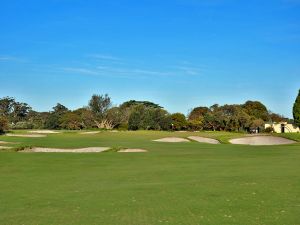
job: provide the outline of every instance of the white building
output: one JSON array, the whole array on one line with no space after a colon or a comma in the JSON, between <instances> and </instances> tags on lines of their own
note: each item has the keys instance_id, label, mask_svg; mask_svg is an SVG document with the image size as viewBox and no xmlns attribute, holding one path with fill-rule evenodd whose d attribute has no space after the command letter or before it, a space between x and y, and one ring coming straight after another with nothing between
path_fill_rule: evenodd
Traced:
<instances>
[{"instance_id":1,"label":"white building","mask_svg":"<svg viewBox=\"0 0 300 225\"><path fill-rule=\"evenodd\" d=\"M288 124L287 122L282 122L278 123L266 123L265 125L265 129L271 127L273 128L275 133L299 133L300 131L299 127L296 126L292 124Z\"/></svg>"}]
</instances>

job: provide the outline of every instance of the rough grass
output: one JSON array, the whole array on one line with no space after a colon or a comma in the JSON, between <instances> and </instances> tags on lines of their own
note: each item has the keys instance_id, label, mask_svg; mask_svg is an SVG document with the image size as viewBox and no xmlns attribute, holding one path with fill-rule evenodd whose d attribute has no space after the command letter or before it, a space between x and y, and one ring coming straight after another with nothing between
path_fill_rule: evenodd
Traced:
<instances>
[{"instance_id":1,"label":"rough grass","mask_svg":"<svg viewBox=\"0 0 300 225\"><path fill-rule=\"evenodd\" d=\"M45 138L22 138L1 136L0 140L19 142L16 146L27 146L73 148L100 146L107 146L115 148L143 148L150 151L146 154L121 154L114 152L85 154L55 153L28 153L0 152L0 224L72 224L139 225L176 224L253 225L267 224L278 225L286 224L293 225L300 225L300 145L276 146L243 146L226 144L222 145L211 145L194 142L186 143L159 143L151 141L162 137L173 136L188 137L190 133L142 132L125 132L113 133L105 132L95 135L81 135L74 132L50 135ZM213 133L208 137L218 137L224 140L237 134ZM203 133L195 134L203 136Z\"/></svg>"}]
</instances>

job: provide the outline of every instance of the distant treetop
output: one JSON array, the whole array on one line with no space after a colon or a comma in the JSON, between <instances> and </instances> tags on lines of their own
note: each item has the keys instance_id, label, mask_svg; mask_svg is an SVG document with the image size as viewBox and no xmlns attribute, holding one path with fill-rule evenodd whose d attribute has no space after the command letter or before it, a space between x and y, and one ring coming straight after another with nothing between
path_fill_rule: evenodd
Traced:
<instances>
[{"instance_id":1,"label":"distant treetop","mask_svg":"<svg viewBox=\"0 0 300 225\"><path fill-rule=\"evenodd\" d=\"M141 101L131 100L126 102L125 102L119 107L123 107L125 108L138 105L142 105L146 107L157 108L161 108L159 109L164 108L159 105L155 103L148 101Z\"/></svg>"}]
</instances>

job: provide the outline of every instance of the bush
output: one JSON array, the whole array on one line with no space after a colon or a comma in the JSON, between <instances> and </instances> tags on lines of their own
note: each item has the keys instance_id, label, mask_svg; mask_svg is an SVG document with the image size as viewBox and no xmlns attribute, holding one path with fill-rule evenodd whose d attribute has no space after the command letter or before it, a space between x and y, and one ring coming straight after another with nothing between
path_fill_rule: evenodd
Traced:
<instances>
[{"instance_id":1,"label":"bush","mask_svg":"<svg viewBox=\"0 0 300 225\"><path fill-rule=\"evenodd\" d=\"M18 122L12 125L11 124L11 129L32 129L34 128L34 124L33 123L24 121L25 122Z\"/></svg>"},{"instance_id":2,"label":"bush","mask_svg":"<svg viewBox=\"0 0 300 225\"><path fill-rule=\"evenodd\" d=\"M263 131L266 133L273 133L274 131L273 127L268 127Z\"/></svg>"},{"instance_id":3,"label":"bush","mask_svg":"<svg viewBox=\"0 0 300 225\"><path fill-rule=\"evenodd\" d=\"M131 130L138 130L140 128L141 120L141 115L139 111L133 111L130 116L129 118L128 125L128 129Z\"/></svg>"},{"instance_id":4,"label":"bush","mask_svg":"<svg viewBox=\"0 0 300 225\"><path fill-rule=\"evenodd\" d=\"M203 128L203 120L199 119L195 119L193 120L189 120L188 123L188 130L195 131L202 130Z\"/></svg>"},{"instance_id":5,"label":"bush","mask_svg":"<svg viewBox=\"0 0 300 225\"><path fill-rule=\"evenodd\" d=\"M123 131L128 130L128 124L126 123L122 123L116 127L117 129Z\"/></svg>"},{"instance_id":6,"label":"bush","mask_svg":"<svg viewBox=\"0 0 300 225\"><path fill-rule=\"evenodd\" d=\"M78 130L83 128L83 125L82 127L80 116L76 114L73 112L67 112L59 119L60 125L61 128L71 130Z\"/></svg>"},{"instance_id":7,"label":"bush","mask_svg":"<svg viewBox=\"0 0 300 225\"><path fill-rule=\"evenodd\" d=\"M184 115L180 113L175 113L171 115L172 123L172 128L175 130L186 130L187 128L187 124L188 126L186 119L185 115Z\"/></svg>"},{"instance_id":8,"label":"bush","mask_svg":"<svg viewBox=\"0 0 300 225\"><path fill-rule=\"evenodd\" d=\"M8 120L6 118L2 117L0 117L0 134L4 134L2 133L6 132L4 131L8 129Z\"/></svg>"}]
</instances>

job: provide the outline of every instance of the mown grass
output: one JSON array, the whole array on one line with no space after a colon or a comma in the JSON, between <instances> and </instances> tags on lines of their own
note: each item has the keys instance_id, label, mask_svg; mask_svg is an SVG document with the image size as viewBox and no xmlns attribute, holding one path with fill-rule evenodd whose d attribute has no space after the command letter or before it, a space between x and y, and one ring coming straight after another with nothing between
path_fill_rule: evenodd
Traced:
<instances>
[{"instance_id":1,"label":"mown grass","mask_svg":"<svg viewBox=\"0 0 300 225\"><path fill-rule=\"evenodd\" d=\"M196 142L184 143L158 143L151 140L169 136L188 137L190 133L146 132L121 132L115 133L105 132L95 135L83 135L71 132L61 134L49 135L45 138L22 138L1 136L0 140L19 142L16 146L60 147L67 148L101 146L135 148L146 148L149 153L120 153L114 152L82 154L56 153L32 153L0 152L0 224L87 224L124 225L191 224L238 225L281 224L296 225L300 224L300 145L274 146L237 146L228 144L218 145L201 144ZM192 135L207 135L217 137L226 141L228 136L243 135L241 134L213 133L209 134L194 133Z\"/></svg>"},{"instance_id":2,"label":"mown grass","mask_svg":"<svg viewBox=\"0 0 300 225\"><path fill-rule=\"evenodd\" d=\"M300 142L300 133L285 133L283 134L278 134L278 136L284 137L295 141Z\"/></svg>"}]
</instances>

